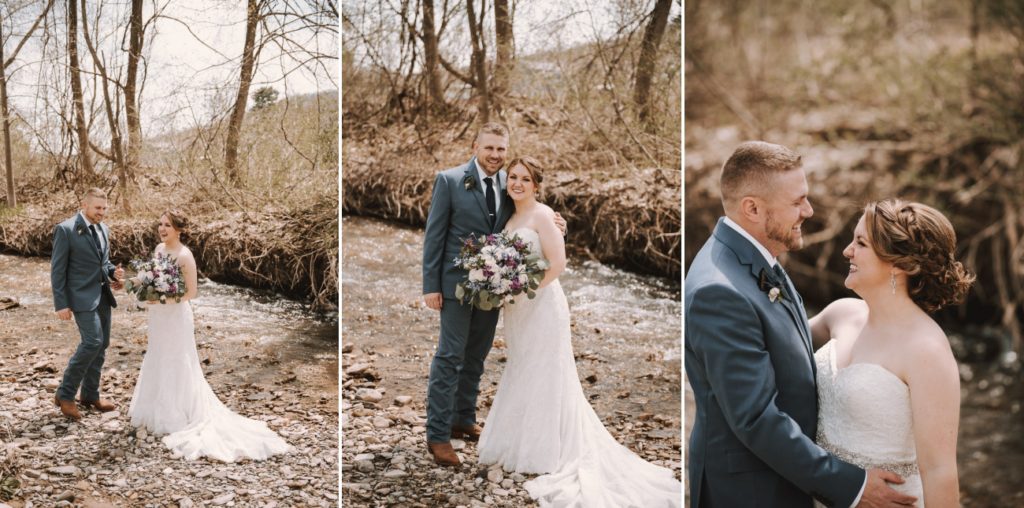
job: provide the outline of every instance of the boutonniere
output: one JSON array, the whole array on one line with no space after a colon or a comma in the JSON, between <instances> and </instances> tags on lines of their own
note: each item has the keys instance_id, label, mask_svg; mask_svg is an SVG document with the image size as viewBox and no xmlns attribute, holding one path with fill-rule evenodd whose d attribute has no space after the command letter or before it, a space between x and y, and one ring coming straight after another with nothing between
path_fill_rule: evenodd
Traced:
<instances>
[{"instance_id":1,"label":"boutonniere","mask_svg":"<svg viewBox=\"0 0 1024 508\"><path fill-rule=\"evenodd\" d=\"M775 303L781 299L785 299L786 295L781 282L777 281L773 276L769 275L765 269L762 269L759 274L758 286L760 290L766 292L770 302Z\"/></svg>"},{"instance_id":2,"label":"boutonniere","mask_svg":"<svg viewBox=\"0 0 1024 508\"><path fill-rule=\"evenodd\" d=\"M471 174L467 174L463 180L464 187L467 191L472 190L476 188L476 182L477 184L476 178Z\"/></svg>"},{"instance_id":3,"label":"boutonniere","mask_svg":"<svg viewBox=\"0 0 1024 508\"><path fill-rule=\"evenodd\" d=\"M77 234L80 235L84 234L85 229L81 226L78 226L76 230Z\"/></svg>"}]
</instances>

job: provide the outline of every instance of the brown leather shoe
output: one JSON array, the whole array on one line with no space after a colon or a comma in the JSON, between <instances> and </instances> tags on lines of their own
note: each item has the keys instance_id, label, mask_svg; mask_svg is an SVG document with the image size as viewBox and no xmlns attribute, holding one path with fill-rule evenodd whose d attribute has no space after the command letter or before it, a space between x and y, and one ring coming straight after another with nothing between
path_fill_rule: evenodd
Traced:
<instances>
[{"instance_id":1,"label":"brown leather shoe","mask_svg":"<svg viewBox=\"0 0 1024 508\"><path fill-rule=\"evenodd\" d=\"M59 407L62 414L67 417L75 421L81 420L81 415L74 400L59 399L55 395L54 404Z\"/></svg>"},{"instance_id":2,"label":"brown leather shoe","mask_svg":"<svg viewBox=\"0 0 1024 508\"><path fill-rule=\"evenodd\" d=\"M482 427L478 425L474 424L469 426L465 426L457 425L452 427L451 432L451 438L462 439L468 441L478 441L482 433Z\"/></svg>"},{"instance_id":3,"label":"brown leather shoe","mask_svg":"<svg viewBox=\"0 0 1024 508\"><path fill-rule=\"evenodd\" d=\"M87 401L83 400L79 402L86 407L92 407L102 412L107 412L115 410L116 408L115 404L109 401L105 400L103 398L93 401Z\"/></svg>"},{"instance_id":4,"label":"brown leather shoe","mask_svg":"<svg viewBox=\"0 0 1024 508\"><path fill-rule=\"evenodd\" d=\"M461 463L450 442L438 443L427 442L428 451L431 455L436 463L443 466L460 466Z\"/></svg>"}]
</instances>

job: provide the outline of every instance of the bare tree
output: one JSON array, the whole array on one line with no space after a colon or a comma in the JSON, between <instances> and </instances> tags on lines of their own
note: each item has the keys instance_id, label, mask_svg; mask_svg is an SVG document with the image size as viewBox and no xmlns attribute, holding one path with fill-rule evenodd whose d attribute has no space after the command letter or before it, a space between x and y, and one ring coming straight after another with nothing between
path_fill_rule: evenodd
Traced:
<instances>
[{"instance_id":1,"label":"bare tree","mask_svg":"<svg viewBox=\"0 0 1024 508\"><path fill-rule=\"evenodd\" d=\"M483 28L484 14L486 10L486 0L481 0L480 5L481 11L479 17L475 14L473 0L467 0L466 5L472 49L472 71L478 99L479 122L485 123L490 121L490 109L491 99L486 70L486 50L483 35Z\"/></svg>"},{"instance_id":2,"label":"bare tree","mask_svg":"<svg viewBox=\"0 0 1024 508\"><path fill-rule=\"evenodd\" d=\"M52 6L54 0L49 0L42 12L15 48L12 54L5 58L5 52L2 29L3 18L0 14L0 113L2 117L5 157L7 193L7 203L9 207L15 207L17 202L14 184L10 134L10 122L7 85L7 69L15 60L18 54L46 16Z\"/></svg>"},{"instance_id":3,"label":"bare tree","mask_svg":"<svg viewBox=\"0 0 1024 508\"><path fill-rule=\"evenodd\" d=\"M240 73L240 82L228 128L225 151L225 169L232 182L238 183L240 179L237 166L238 150L241 128L245 115L255 64L255 46L257 26L260 18L259 3L255 0L247 0L247 11L246 34L242 57L242 63Z\"/></svg>"},{"instance_id":4,"label":"bare tree","mask_svg":"<svg viewBox=\"0 0 1024 508\"><path fill-rule=\"evenodd\" d=\"M67 44L74 110L75 114L74 128L77 135L78 141L80 168L80 176L93 176L93 168L90 153L90 147L88 131L84 110L84 104L81 80L81 69L79 64L77 43L78 31L77 6L75 0L67 0L67 23L68 29Z\"/></svg>"},{"instance_id":5,"label":"bare tree","mask_svg":"<svg viewBox=\"0 0 1024 508\"><path fill-rule=\"evenodd\" d=\"M650 106L650 91L660 43L665 31L671 7L672 0L657 0L656 4L650 15L650 19L645 31L638 63L634 88L634 103L636 104L639 118L646 126L647 130L653 132L654 125L650 120L651 115Z\"/></svg>"},{"instance_id":6,"label":"bare tree","mask_svg":"<svg viewBox=\"0 0 1024 508\"><path fill-rule=\"evenodd\" d=\"M14 189L13 170L13 166L11 153L10 132L10 126L8 110L7 85L6 76L6 65L4 65L3 30L3 18L0 14L0 113L2 116L5 159L7 194L7 205L12 208L16 206L17 202Z\"/></svg>"},{"instance_id":7,"label":"bare tree","mask_svg":"<svg viewBox=\"0 0 1024 508\"><path fill-rule=\"evenodd\" d=\"M129 21L128 32L129 46L126 83L123 90L124 94L127 127L128 131L128 143L126 156L127 176L132 177L138 169L142 140L142 131L137 99L138 68L142 51L144 30L142 20L143 0L132 0Z\"/></svg>"},{"instance_id":8,"label":"bare tree","mask_svg":"<svg viewBox=\"0 0 1024 508\"><path fill-rule=\"evenodd\" d=\"M514 59L513 49L514 45L512 20L509 8L509 0L494 0L495 40L497 53L494 69L494 81L493 94L496 109L500 112L502 99L509 93L510 80L513 73Z\"/></svg>"},{"instance_id":9,"label":"bare tree","mask_svg":"<svg viewBox=\"0 0 1024 508\"><path fill-rule=\"evenodd\" d=\"M113 163L118 172L118 183L122 193L122 204L127 212L131 211L130 201L127 197L128 181L130 177L125 161L121 131L119 122L120 112L114 110L114 99L110 92L109 82L118 83L111 78L103 59L92 40L89 29L86 0L82 0L80 5L82 25L82 34L88 50L93 60L93 64L99 76L103 97L103 105L106 115L111 138L110 153L106 153L94 145L92 145L93 150ZM97 14L97 26L99 23L99 14Z\"/></svg>"},{"instance_id":10,"label":"bare tree","mask_svg":"<svg viewBox=\"0 0 1024 508\"><path fill-rule=\"evenodd\" d=\"M434 25L434 7L433 0L422 0L422 11L423 17L421 38L424 45L424 55L425 65L423 71L426 77L428 93L433 108L443 108L445 102L438 72L439 59L438 38Z\"/></svg>"}]
</instances>

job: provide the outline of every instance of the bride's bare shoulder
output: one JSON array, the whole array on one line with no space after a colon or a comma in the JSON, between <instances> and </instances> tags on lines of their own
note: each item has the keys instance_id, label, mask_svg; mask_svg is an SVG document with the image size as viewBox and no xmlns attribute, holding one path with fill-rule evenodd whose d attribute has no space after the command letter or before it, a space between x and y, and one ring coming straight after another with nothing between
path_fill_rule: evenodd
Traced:
<instances>
[{"instance_id":1,"label":"bride's bare shoulder","mask_svg":"<svg viewBox=\"0 0 1024 508\"><path fill-rule=\"evenodd\" d=\"M195 263L195 260L193 254L190 249L186 246L182 245L179 255L179 259L183 261L187 261L193 264Z\"/></svg>"}]
</instances>

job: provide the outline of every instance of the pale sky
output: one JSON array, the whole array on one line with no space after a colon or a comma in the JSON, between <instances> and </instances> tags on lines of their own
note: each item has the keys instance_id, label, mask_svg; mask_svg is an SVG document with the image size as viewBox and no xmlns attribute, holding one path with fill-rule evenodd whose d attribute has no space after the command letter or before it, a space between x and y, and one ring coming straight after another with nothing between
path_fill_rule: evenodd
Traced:
<instances>
[{"instance_id":1,"label":"pale sky","mask_svg":"<svg viewBox=\"0 0 1024 508\"><path fill-rule=\"evenodd\" d=\"M521 1L514 2L513 27L516 55L523 56L550 49L565 48L598 40L606 40L614 35L617 29L618 12L614 2L603 0L564 0L559 2ZM471 53L466 50L470 43L464 14L457 14L450 22L450 26L442 35L441 48L445 56L457 65L468 66ZM386 8L390 3L377 0L342 0L342 13L348 13L353 21L365 21L378 13L382 5L385 13L394 22L399 16ZM485 18L486 29L493 34L493 11L489 10ZM652 0L644 3L639 10L645 14L650 12L654 5ZM362 63L361 44L353 44L356 54L357 63ZM678 15L680 8L678 4L673 3L670 16ZM492 58L495 50L492 40L487 46ZM368 32L374 31L370 23L363 27ZM434 22L439 25L441 21L439 11ZM440 5L435 5L435 9L440 9ZM367 12L372 16L364 16Z\"/></svg>"},{"instance_id":2,"label":"pale sky","mask_svg":"<svg viewBox=\"0 0 1024 508\"><path fill-rule=\"evenodd\" d=\"M170 129L187 127L196 121L204 122L231 107L237 86L245 35L246 1L240 0L145 0L144 21L153 15L155 3L166 7L162 13L169 18L159 19L147 29L144 54L149 61L140 103L144 133L147 137L161 134ZM322 61L324 65L303 67L290 58L281 58L277 47L269 45L263 51L250 92L267 85L276 88L280 97L337 90L339 61L335 58ZM9 87L12 108L39 126L44 123L43 117L50 116L49 123L53 124L52 113L41 98L38 84L56 80L66 80L68 75L41 76L41 67L30 63L40 60L39 32L19 55ZM120 62L123 70L126 58L121 48L124 27L114 27L112 20L127 19L128 2L105 5L104 16L110 19L101 28L107 38L97 42L100 52ZM312 34L295 33L292 38L311 48L319 48L320 53L337 56L337 37L326 33L315 39ZM84 43L80 41L80 60L84 68L91 67L91 58ZM106 131L106 118L94 119L94 133ZM87 101L93 95L91 77L83 75ZM65 11L62 5L57 12L58 20L64 19ZM51 46L62 45L63 40L51 41ZM58 36L63 37L65 28L61 25ZM14 48L13 38L6 47Z\"/></svg>"}]
</instances>

